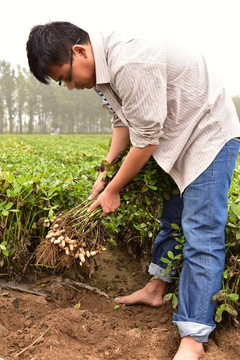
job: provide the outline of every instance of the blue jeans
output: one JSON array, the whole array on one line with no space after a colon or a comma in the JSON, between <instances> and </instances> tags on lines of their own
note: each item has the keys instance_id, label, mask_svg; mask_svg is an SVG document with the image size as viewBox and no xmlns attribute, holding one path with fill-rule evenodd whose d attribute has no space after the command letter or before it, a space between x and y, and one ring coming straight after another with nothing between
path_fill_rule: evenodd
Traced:
<instances>
[{"instance_id":1,"label":"blue jeans","mask_svg":"<svg viewBox=\"0 0 240 360\"><path fill-rule=\"evenodd\" d=\"M171 195L170 200L164 201L160 224L161 231L156 238L153 249L153 259L148 270L151 274L167 282L171 282L171 276L175 273L164 274L167 264L161 261L160 257L167 257L167 252L172 251L175 255L179 250L174 249L177 243L172 234L177 232L171 227L171 223L178 224L185 237L185 244L183 250L184 261L180 276L178 313L173 315L173 322L178 328L181 337L190 336L194 339L201 342L207 342L210 332L217 326L213 320L216 304L211 301L213 295L221 289L221 283L225 260L225 238L224 234L228 210L228 193L238 154L240 142L233 138L223 147L209 167L194 181L185 189L182 195Z\"/></svg>"}]
</instances>

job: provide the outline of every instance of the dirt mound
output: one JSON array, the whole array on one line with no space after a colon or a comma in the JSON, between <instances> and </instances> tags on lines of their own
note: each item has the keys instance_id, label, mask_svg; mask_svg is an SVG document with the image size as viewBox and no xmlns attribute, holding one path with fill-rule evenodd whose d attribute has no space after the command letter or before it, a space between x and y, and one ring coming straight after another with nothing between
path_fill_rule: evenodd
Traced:
<instances>
[{"instance_id":1,"label":"dirt mound","mask_svg":"<svg viewBox=\"0 0 240 360\"><path fill-rule=\"evenodd\" d=\"M164 304L161 308L151 308L144 306L121 306L115 310L114 296L133 291L141 287L146 280L146 275L142 270L140 264L118 248L110 248L97 259L96 270L92 275L91 284L81 284L77 281L55 276L39 279L33 283L13 285L19 290L8 289L3 283L0 295L0 333L1 337L0 350L0 357L5 360L14 359L43 360L74 360L78 359L87 360L147 360L171 360L178 347L179 337L177 330L172 323L172 315L173 311L169 303ZM220 325L212 335L208 345L203 359L228 360L239 360L240 346L240 335L238 329L225 329Z\"/></svg>"}]
</instances>

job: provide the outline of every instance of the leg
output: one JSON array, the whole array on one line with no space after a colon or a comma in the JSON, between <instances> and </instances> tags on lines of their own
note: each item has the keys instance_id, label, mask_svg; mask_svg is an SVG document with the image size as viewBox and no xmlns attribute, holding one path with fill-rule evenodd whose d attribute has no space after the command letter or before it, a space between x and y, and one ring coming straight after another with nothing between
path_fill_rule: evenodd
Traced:
<instances>
[{"instance_id":1,"label":"leg","mask_svg":"<svg viewBox=\"0 0 240 360\"><path fill-rule=\"evenodd\" d=\"M175 274L174 269L171 269L170 273L166 274L165 272L167 264L160 259L163 258L168 258L168 252L171 251L174 255L178 255L181 251L175 248L179 243L176 237L176 230L172 227L172 223L178 225L180 236L182 232L181 220L183 208L183 200L178 193L178 195L171 194L169 200L163 200L163 208L162 213L160 217L160 231L155 240L153 247L153 252L152 261L149 267L149 273L154 276L159 278L166 282L170 283L174 280L172 278Z\"/></svg>"},{"instance_id":2,"label":"leg","mask_svg":"<svg viewBox=\"0 0 240 360\"><path fill-rule=\"evenodd\" d=\"M184 262L181 273L179 288L179 299L178 314L173 314L173 319L179 330L182 339L181 344L174 360L193 359L199 359L203 350L201 342L207 342L210 332L215 328L215 324L213 320L216 304L212 303L212 297L221 287L222 273L224 269L225 251L225 242L224 233L227 216L228 206L228 190L231 182L231 178L236 161L239 146L236 140L232 140L224 146L210 166L191 184L186 189L183 194L184 210L183 208L182 224L186 242L184 248Z\"/></svg>"},{"instance_id":3,"label":"leg","mask_svg":"<svg viewBox=\"0 0 240 360\"><path fill-rule=\"evenodd\" d=\"M175 249L175 247L178 243L173 235L176 232L171 225L173 223L178 225L181 230L181 219L183 204L182 198L178 195L171 194L170 199L163 201L163 210L160 219L160 228L161 230L155 240L153 248L153 259L149 269L149 273L154 276L154 279L147 284L143 289L139 290L128 296L120 297L115 299L116 302L130 305L133 304L144 304L157 307L161 305L163 301L162 296L167 284L172 281L171 276L175 275L173 270L168 274L164 274L167 264L161 261L161 257L167 258L168 251L172 251L175 255L180 251Z\"/></svg>"}]
</instances>

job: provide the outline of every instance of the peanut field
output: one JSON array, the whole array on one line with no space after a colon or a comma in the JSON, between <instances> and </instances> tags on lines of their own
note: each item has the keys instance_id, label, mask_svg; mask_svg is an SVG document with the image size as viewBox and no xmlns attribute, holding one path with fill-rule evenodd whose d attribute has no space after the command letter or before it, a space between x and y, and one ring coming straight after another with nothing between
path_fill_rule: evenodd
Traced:
<instances>
[{"instance_id":1,"label":"peanut field","mask_svg":"<svg viewBox=\"0 0 240 360\"><path fill-rule=\"evenodd\" d=\"M0 135L1 152L0 157L1 164L0 171L0 275L2 279L21 277L36 269L34 254L37 247L46 236L55 216L61 211L66 211L82 203L89 196L93 184L98 175L96 169L106 157L111 139L110 135ZM146 263L150 261L151 247L158 228L157 214L161 207L161 197L169 195L169 191L176 191L169 180L165 181L165 175L157 170L155 164L153 167L146 165L130 184L126 186L121 195L121 206L118 211L107 218L103 222L109 234L109 241L116 246L122 240L129 252L134 249L139 259L143 258ZM215 321L221 322L224 313L232 317L235 323L239 322L240 263L240 158L233 177L229 195L229 210L226 231L226 242L227 254L222 289L215 297L214 301L218 301ZM174 309L177 305L177 288L167 294L166 299L171 301ZM171 266L172 262L179 260L179 274L181 267L182 256L177 259L173 258L173 254L169 253L169 258L164 260ZM161 189L157 186L160 178L161 184ZM111 170L108 175L111 179Z\"/></svg>"}]
</instances>

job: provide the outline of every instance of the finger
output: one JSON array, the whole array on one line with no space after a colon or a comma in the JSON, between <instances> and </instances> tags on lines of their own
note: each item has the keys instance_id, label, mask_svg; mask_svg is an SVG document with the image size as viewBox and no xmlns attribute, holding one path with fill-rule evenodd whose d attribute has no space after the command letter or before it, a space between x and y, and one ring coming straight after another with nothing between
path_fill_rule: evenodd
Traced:
<instances>
[{"instance_id":1,"label":"finger","mask_svg":"<svg viewBox=\"0 0 240 360\"><path fill-rule=\"evenodd\" d=\"M102 214L104 218L108 216L108 214L109 216L111 212L104 212L103 210L103 214Z\"/></svg>"},{"instance_id":2,"label":"finger","mask_svg":"<svg viewBox=\"0 0 240 360\"><path fill-rule=\"evenodd\" d=\"M110 215L110 214L115 212L116 210L116 208L112 209L108 208L107 210L105 207L105 211L103 208L103 217L106 217Z\"/></svg>"},{"instance_id":3,"label":"finger","mask_svg":"<svg viewBox=\"0 0 240 360\"><path fill-rule=\"evenodd\" d=\"M95 209L100 205L98 201L96 201L88 208L87 212L91 212Z\"/></svg>"},{"instance_id":4,"label":"finger","mask_svg":"<svg viewBox=\"0 0 240 360\"><path fill-rule=\"evenodd\" d=\"M96 198L96 196L102 191L97 190L93 190L95 191L92 191L92 193L88 198L88 200L92 200L92 199Z\"/></svg>"},{"instance_id":5,"label":"finger","mask_svg":"<svg viewBox=\"0 0 240 360\"><path fill-rule=\"evenodd\" d=\"M91 200L95 198L97 194L95 193L97 192L92 192L92 193L88 198L88 200Z\"/></svg>"}]
</instances>

